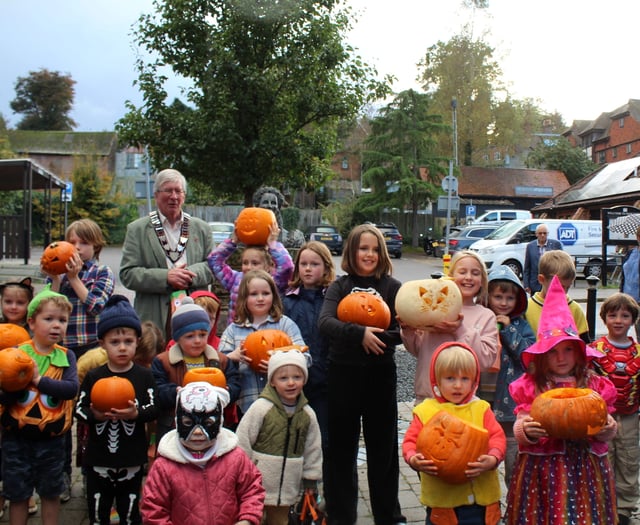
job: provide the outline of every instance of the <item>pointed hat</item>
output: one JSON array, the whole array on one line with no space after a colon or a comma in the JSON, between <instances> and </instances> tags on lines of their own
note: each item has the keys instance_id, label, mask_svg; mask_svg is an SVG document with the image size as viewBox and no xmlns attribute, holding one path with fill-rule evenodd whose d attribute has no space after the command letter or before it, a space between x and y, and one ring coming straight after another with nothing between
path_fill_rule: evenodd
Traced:
<instances>
[{"instance_id":1,"label":"pointed hat","mask_svg":"<svg viewBox=\"0 0 640 525\"><path fill-rule=\"evenodd\" d=\"M544 354L562 341L569 340L577 342L581 350L588 360L600 355L595 349L586 346L585 342L579 337L574 319L569 308L566 295L558 277L554 275L550 286L544 299L538 328L537 341L522 353L522 359L525 369L529 366L535 354Z\"/></svg>"}]
</instances>

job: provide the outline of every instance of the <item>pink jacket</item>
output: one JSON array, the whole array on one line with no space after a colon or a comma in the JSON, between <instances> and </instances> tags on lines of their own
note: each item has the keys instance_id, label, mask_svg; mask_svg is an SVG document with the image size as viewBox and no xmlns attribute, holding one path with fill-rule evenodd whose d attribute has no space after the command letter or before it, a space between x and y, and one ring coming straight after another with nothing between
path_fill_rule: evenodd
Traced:
<instances>
[{"instance_id":1,"label":"pink jacket","mask_svg":"<svg viewBox=\"0 0 640 525\"><path fill-rule=\"evenodd\" d=\"M265 493L260 472L243 450L238 447L235 434L223 428L217 438L217 453L202 467L187 461L178 449L177 433L174 429L164 436L158 448L158 457L154 462L144 486L141 509L144 525L232 525L243 519L258 525L262 518Z\"/></svg>"}]
</instances>

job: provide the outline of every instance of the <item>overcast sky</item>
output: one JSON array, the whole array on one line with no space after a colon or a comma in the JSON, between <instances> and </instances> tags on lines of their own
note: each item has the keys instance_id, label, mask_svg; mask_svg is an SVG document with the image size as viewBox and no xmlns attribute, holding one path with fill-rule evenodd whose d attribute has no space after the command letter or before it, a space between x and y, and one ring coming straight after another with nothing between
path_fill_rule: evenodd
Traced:
<instances>
[{"instance_id":1,"label":"overcast sky","mask_svg":"<svg viewBox=\"0 0 640 525\"><path fill-rule=\"evenodd\" d=\"M624 104L631 98L640 98L640 69L635 62L638 48L635 24L640 18L640 0L612 0L604 4L595 0L489 0L489 16L476 12L473 22L474 33L492 45L503 71L503 78L516 98L534 98L544 110L559 112L568 124L575 119L591 120ZM43 68L68 74L77 82L74 109L71 115L78 125L77 131L96 131L113 130L114 124L124 113L126 99L139 104L142 98L132 84L136 77L131 30L139 15L152 9L152 0L147 0L0 0L0 16L4 24L0 35L1 63L0 88L0 112L13 128L20 119L8 106L15 95L15 82L18 77ZM440 41L446 41L459 32L463 24L471 20L471 12L461 8L458 0L348 0L360 16L349 38L365 61L376 67L380 74L392 74L397 78L393 91L416 88L417 64L430 46ZM173 83L171 96L178 96L178 83Z\"/></svg>"}]
</instances>

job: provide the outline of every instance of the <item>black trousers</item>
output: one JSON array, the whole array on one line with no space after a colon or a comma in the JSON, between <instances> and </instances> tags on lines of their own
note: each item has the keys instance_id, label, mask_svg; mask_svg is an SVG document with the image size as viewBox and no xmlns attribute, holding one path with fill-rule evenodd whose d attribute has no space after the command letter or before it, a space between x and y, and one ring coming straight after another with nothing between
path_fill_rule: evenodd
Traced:
<instances>
[{"instance_id":1,"label":"black trousers","mask_svg":"<svg viewBox=\"0 0 640 525\"><path fill-rule=\"evenodd\" d=\"M374 357L366 365L357 366L329 363L329 394L327 478L324 483L329 525L352 525L356 522L358 493L357 460L361 423L366 450L368 484L375 525L390 525L407 520L402 515L398 499L399 473L396 382L397 378L395 363L388 355L377 361Z\"/></svg>"},{"instance_id":2,"label":"black trousers","mask_svg":"<svg viewBox=\"0 0 640 525\"><path fill-rule=\"evenodd\" d=\"M139 508L139 502L144 469L140 467L117 468L99 467L87 467L87 499L90 522L102 525L109 525L111 508L114 503L119 516L121 525L138 525L142 523Z\"/></svg>"}]
</instances>

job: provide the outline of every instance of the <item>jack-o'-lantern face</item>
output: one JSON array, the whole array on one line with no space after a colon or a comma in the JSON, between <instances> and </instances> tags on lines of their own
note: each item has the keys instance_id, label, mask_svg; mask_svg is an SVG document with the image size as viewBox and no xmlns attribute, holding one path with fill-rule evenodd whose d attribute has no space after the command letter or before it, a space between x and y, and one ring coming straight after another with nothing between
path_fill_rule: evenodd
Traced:
<instances>
[{"instance_id":1,"label":"jack-o'-lantern face","mask_svg":"<svg viewBox=\"0 0 640 525\"><path fill-rule=\"evenodd\" d=\"M72 422L73 400L64 400L45 394L34 388L30 388L22 391L17 402L10 406L3 420L4 424L13 427L17 422L17 427L28 434L29 430L33 430L34 434L55 436L63 433L70 427Z\"/></svg>"}]
</instances>

